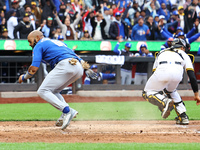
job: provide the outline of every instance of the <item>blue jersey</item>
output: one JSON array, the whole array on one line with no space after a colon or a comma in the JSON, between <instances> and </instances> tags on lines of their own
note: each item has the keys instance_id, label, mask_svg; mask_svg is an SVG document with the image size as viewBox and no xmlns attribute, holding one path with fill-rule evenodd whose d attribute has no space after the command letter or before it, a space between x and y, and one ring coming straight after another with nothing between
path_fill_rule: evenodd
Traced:
<instances>
[{"instance_id":1,"label":"blue jersey","mask_svg":"<svg viewBox=\"0 0 200 150\"><path fill-rule=\"evenodd\" d=\"M64 42L58 40L54 40L46 38L42 38L35 46L33 50L33 58L31 66L39 67L42 60L50 64L51 68L55 68L53 67L60 61L64 59L70 58L74 58L80 60L78 61L82 60L69 48L67 46Z\"/></svg>"}]
</instances>

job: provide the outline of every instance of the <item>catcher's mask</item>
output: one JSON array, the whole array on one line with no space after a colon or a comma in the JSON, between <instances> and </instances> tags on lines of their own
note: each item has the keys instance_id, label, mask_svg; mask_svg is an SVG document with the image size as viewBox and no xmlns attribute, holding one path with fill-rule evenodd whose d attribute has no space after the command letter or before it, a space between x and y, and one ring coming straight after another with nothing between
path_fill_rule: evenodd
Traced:
<instances>
[{"instance_id":1,"label":"catcher's mask","mask_svg":"<svg viewBox=\"0 0 200 150\"><path fill-rule=\"evenodd\" d=\"M175 48L179 48L183 47L186 48L186 41L182 39L178 38L175 38L172 42L172 46Z\"/></svg>"}]
</instances>

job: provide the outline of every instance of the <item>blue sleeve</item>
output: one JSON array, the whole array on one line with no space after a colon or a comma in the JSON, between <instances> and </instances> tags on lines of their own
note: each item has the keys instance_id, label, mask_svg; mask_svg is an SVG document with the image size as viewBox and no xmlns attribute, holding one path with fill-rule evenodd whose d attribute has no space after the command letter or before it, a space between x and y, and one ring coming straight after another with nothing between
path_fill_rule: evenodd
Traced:
<instances>
[{"instance_id":1,"label":"blue sleeve","mask_svg":"<svg viewBox=\"0 0 200 150\"><path fill-rule=\"evenodd\" d=\"M118 55L120 55L120 51L118 49L119 47L119 43L117 43L113 51L115 53Z\"/></svg>"},{"instance_id":2,"label":"blue sleeve","mask_svg":"<svg viewBox=\"0 0 200 150\"><path fill-rule=\"evenodd\" d=\"M188 40L190 44L198 39L200 35L200 33L198 33L196 34L190 38L188 38Z\"/></svg>"},{"instance_id":3,"label":"blue sleeve","mask_svg":"<svg viewBox=\"0 0 200 150\"><path fill-rule=\"evenodd\" d=\"M161 33L164 38L168 39L170 37L172 37L168 35L167 32L166 33L163 29L161 32Z\"/></svg>"},{"instance_id":4,"label":"blue sleeve","mask_svg":"<svg viewBox=\"0 0 200 150\"><path fill-rule=\"evenodd\" d=\"M194 26L186 35L187 38L190 38L195 32L196 28Z\"/></svg>"},{"instance_id":5,"label":"blue sleeve","mask_svg":"<svg viewBox=\"0 0 200 150\"><path fill-rule=\"evenodd\" d=\"M178 22L176 21L172 22L174 23L169 23L165 24L165 28L168 29L168 27L178 25Z\"/></svg>"},{"instance_id":6,"label":"blue sleeve","mask_svg":"<svg viewBox=\"0 0 200 150\"><path fill-rule=\"evenodd\" d=\"M105 79L115 78L115 74L108 74L102 73L102 77L103 81Z\"/></svg>"},{"instance_id":7,"label":"blue sleeve","mask_svg":"<svg viewBox=\"0 0 200 150\"><path fill-rule=\"evenodd\" d=\"M168 31L168 29L164 28L162 29L171 37L173 37L173 34Z\"/></svg>"},{"instance_id":8,"label":"blue sleeve","mask_svg":"<svg viewBox=\"0 0 200 150\"><path fill-rule=\"evenodd\" d=\"M89 85L90 85L90 78L86 77L84 81L84 84Z\"/></svg>"},{"instance_id":9,"label":"blue sleeve","mask_svg":"<svg viewBox=\"0 0 200 150\"><path fill-rule=\"evenodd\" d=\"M197 53L198 56L200 56L200 46Z\"/></svg>"},{"instance_id":10,"label":"blue sleeve","mask_svg":"<svg viewBox=\"0 0 200 150\"><path fill-rule=\"evenodd\" d=\"M41 45L36 45L33 50L33 55L32 62L31 66L39 67L42 60L42 49Z\"/></svg>"}]
</instances>

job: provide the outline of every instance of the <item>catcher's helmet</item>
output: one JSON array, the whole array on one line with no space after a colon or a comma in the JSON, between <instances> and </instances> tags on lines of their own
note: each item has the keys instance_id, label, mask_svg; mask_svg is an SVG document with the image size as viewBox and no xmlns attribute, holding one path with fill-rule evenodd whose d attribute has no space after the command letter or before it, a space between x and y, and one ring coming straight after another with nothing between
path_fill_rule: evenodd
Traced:
<instances>
[{"instance_id":1,"label":"catcher's helmet","mask_svg":"<svg viewBox=\"0 0 200 150\"><path fill-rule=\"evenodd\" d=\"M174 48L178 48L182 47L186 48L186 41L182 39L178 38L176 38L172 41L172 45Z\"/></svg>"}]
</instances>

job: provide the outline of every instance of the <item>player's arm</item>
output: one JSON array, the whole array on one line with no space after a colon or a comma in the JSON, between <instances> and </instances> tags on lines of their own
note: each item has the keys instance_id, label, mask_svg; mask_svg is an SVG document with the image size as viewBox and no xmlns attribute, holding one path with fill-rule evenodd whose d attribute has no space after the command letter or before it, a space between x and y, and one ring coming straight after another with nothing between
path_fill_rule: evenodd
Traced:
<instances>
[{"instance_id":1,"label":"player's arm","mask_svg":"<svg viewBox=\"0 0 200 150\"><path fill-rule=\"evenodd\" d=\"M199 105L200 103L200 99L198 89L198 84L196 79L195 74L193 70L188 69L187 72L188 76L190 80L191 86L194 93L194 100L197 101L197 105Z\"/></svg>"},{"instance_id":2,"label":"player's arm","mask_svg":"<svg viewBox=\"0 0 200 150\"><path fill-rule=\"evenodd\" d=\"M25 79L26 80L30 78L33 77L33 76L37 71L39 68L34 66L30 66L27 72L26 73L26 74L21 75L18 80L20 82L18 83L22 83Z\"/></svg>"}]
</instances>

